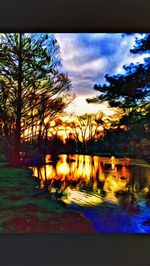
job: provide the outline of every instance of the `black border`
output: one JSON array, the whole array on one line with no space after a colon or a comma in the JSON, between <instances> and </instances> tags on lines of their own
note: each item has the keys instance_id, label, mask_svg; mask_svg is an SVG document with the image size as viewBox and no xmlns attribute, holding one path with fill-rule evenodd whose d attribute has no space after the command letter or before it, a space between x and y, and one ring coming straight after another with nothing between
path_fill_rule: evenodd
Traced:
<instances>
[{"instance_id":1,"label":"black border","mask_svg":"<svg viewBox=\"0 0 150 266\"><path fill-rule=\"evenodd\" d=\"M67 32L150 32L150 0L58 0L0 0L0 32ZM150 235L101 235L95 234L91 235L77 234L39 234L9 235L5 235L0 235L0 265L16 265L20 266L25 265L35 265L39 266L58 265L112 265L150 265L150 254L149 249Z\"/></svg>"},{"instance_id":2,"label":"black border","mask_svg":"<svg viewBox=\"0 0 150 266\"><path fill-rule=\"evenodd\" d=\"M66 32L134 32L149 31L150 26L149 24L150 20L149 16L150 4L150 0L0 0L0 31L7 31L11 32L18 31L26 32L30 31L41 32L39 31Z\"/></svg>"}]
</instances>

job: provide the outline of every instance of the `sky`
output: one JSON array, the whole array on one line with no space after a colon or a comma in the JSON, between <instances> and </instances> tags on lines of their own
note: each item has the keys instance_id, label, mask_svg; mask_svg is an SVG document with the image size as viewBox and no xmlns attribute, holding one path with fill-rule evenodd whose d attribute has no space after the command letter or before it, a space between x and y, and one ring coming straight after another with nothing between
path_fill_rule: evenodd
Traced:
<instances>
[{"instance_id":1,"label":"sky","mask_svg":"<svg viewBox=\"0 0 150 266\"><path fill-rule=\"evenodd\" d=\"M60 46L60 50L62 61L62 67L65 72L67 72L72 84L72 89L76 96L75 100L70 104L66 111L70 113L74 112L78 115L86 113L93 113L103 111L108 115L112 113L112 111L109 107L107 103L101 104L88 104L86 101L87 98L92 98L99 94L93 88L96 83L103 84L105 81L104 74L112 74L123 73L123 65L127 65L131 63L142 62L146 55L131 54L130 50L135 44L135 38L141 38L140 34L106 33L56 33L55 36Z\"/></svg>"}]
</instances>

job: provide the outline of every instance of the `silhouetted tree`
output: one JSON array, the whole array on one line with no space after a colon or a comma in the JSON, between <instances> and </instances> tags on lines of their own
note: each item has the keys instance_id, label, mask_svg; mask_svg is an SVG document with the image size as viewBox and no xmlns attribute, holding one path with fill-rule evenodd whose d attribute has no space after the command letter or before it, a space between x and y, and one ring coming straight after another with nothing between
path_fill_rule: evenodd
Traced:
<instances>
[{"instance_id":1,"label":"silhouetted tree","mask_svg":"<svg viewBox=\"0 0 150 266\"><path fill-rule=\"evenodd\" d=\"M145 101L150 92L150 57L144 59L144 64L140 63L134 64L132 63L128 66L122 66L125 71L125 74L109 75L105 75L106 82L104 85L96 84L94 85L94 89L100 91L101 95L96 99L87 99L88 102L94 102L98 100L103 101L109 101L110 105L112 106L127 107L135 105ZM144 38L136 40L136 44L134 48L129 51L132 53L144 53L150 51L150 34L147 34Z\"/></svg>"},{"instance_id":2,"label":"silhouetted tree","mask_svg":"<svg viewBox=\"0 0 150 266\"><path fill-rule=\"evenodd\" d=\"M79 151L85 152L86 150L86 142L89 141L95 140L103 130L105 122L103 120L103 113L100 113L96 114L86 114L78 116L73 116L71 121L64 122L64 127L68 128L69 132L73 134L72 135L74 138L76 142L78 150Z\"/></svg>"},{"instance_id":3,"label":"silhouetted tree","mask_svg":"<svg viewBox=\"0 0 150 266\"><path fill-rule=\"evenodd\" d=\"M100 92L100 96L96 98L91 99L87 99L88 103L100 102L104 101L108 101L111 107L118 107L123 109L124 113L120 123L128 126L133 123L136 123L144 117L149 116L150 102L149 104L150 94L150 57L144 58L144 63L138 63L134 64L132 63L127 66L123 66L125 73L121 74L111 75L105 75L105 79L106 81L104 85L96 84L94 85L94 89ZM136 40L136 45L131 51L131 53L144 53L150 51L150 34L146 34L143 38Z\"/></svg>"},{"instance_id":4,"label":"silhouetted tree","mask_svg":"<svg viewBox=\"0 0 150 266\"><path fill-rule=\"evenodd\" d=\"M68 96L70 100L70 82L68 78L65 74L59 73L58 66L60 63L58 55L59 51L59 47L54 37L50 34L43 34L39 35L34 34L14 33L5 33L0 35L0 104L1 108L0 113L2 124L3 122L4 135L7 136L9 130L13 136L12 155L12 164L15 166L19 164L20 160L19 156L21 139L23 135L25 135L26 130L30 128L33 132L33 127L38 125L39 135L42 125L47 117L52 117L63 109L68 102Z\"/></svg>"},{"instance_id":5,"label":"silhouetted tree","mask_svg":"<svg viewBox=\"0 0 150 266\"><path fill-rule=\"evenodd\" d=\"M140 104L145 102L147 96L150 91L149 87L150 85L150 62L149 58L145 60L145 64L136 64L138 65L131 64L128 66L124 66L125 74L119 74L110 76L105 74L106 84L102 85L94 85L94 89L100 91L101 95L96 99L87 99L87 102L93 102L98 100L103 101L108 101L111 107L116 107L127 108L134 107Z\"/></svg>"},{"instance_id":6,"label":"silhouetted tree","mask_svg":"<svg viewBox=\"0 0 150 266\"><path fill-rule=\"evenodd\" d=\"M149 52L150 50L150 34L148 33L149 34L145 34L145 36L139 39L136 39L136 43L133 49L130 50L132 54L133 52L134 54L138 53L142 53Z\"/></svg>"}]
</instances>

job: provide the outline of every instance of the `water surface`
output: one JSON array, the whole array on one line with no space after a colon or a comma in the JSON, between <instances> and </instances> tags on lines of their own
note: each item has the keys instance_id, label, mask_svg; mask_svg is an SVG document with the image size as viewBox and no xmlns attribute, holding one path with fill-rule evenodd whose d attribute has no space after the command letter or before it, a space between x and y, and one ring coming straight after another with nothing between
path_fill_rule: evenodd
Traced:
<instances>
[{"instance_id":1,"label":"water surface","mask_svg":"<svg viewBox=\"0 0 150 266\"><path fill-rule=\"evenodd\" d=\"M82 155L66 155L64 154L56 156L47 154L45 159L46 165L35 167L33 167L34 176L39 177L41 187L47 187L50 193L54 195L56 199L63 201L67 204L68 208L80 210L92 223L97 232L106 233L150 233L150 165L141 160L126 158L117 158L113 157L109 158L96 156Z\"/></svg>"}]
</instances>

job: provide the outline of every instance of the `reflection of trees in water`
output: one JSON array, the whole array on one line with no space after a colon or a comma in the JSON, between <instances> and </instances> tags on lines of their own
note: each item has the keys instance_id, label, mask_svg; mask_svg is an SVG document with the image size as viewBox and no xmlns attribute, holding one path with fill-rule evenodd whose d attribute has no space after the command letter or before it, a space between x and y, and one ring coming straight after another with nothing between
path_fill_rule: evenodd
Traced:
<instances>
[{"instance_id":1,"label":"reflection of trees in water","mask_svg":"<svg viewBox=\"0 0 150 266\"><path fill-rule=\"evenodd\" d=\"M149 169L147 170L139 166L132 166L128 167L125 163L122 165L117 165L115 157L107 159L108 158L101 158L97 156L73 155L61 155L57 156L52 156L49 160L50 162L52 158L51 165L47 165L37 168L36 173L34 170L34 175L39 177L39 178L43 187L44 183L50 191L57 192L64 192L69 187L72 189L95 193L103 196L108 194L118 198L119 202L126 205L126 202L134 203L137 199L137 198L146 197L146 190L144 191L145 188L149 189L148 179Z\"/></svg>"},{"instance_id":2,"label":"reflection of trees in water","mask_svg":"<svg viewBox=\"0 0 150 266\"><path fill-rule=\"evenodd\" d=\"M129 188L129 192L130 190L132 194L137 194L141 192L141 190L145 188L147 184L147 180L146 176L143 175L143 169L140 167L138 167L132 166L132 177L129 182L128 186Z\"/></svg>"},{"instance_id":3,"label":"reflection of trees in water","mask_svg":"<svg viewBox=\"0 0 150 266\"><path fill-rule=\"evenodd\" d=\"M143 200L147 202L147 204L150 198L150 194L149 192L150 186L148 178L148 174L150 173L150 168L143 168L139 166L131 166L131 170L132 176L129 180L129 181L126 187L126 191L124 192L120 191L117 195L119 199L119 202L130 212L138 212L140 207L139 204L140 201Z\"/></svg>"}]
</instances>

